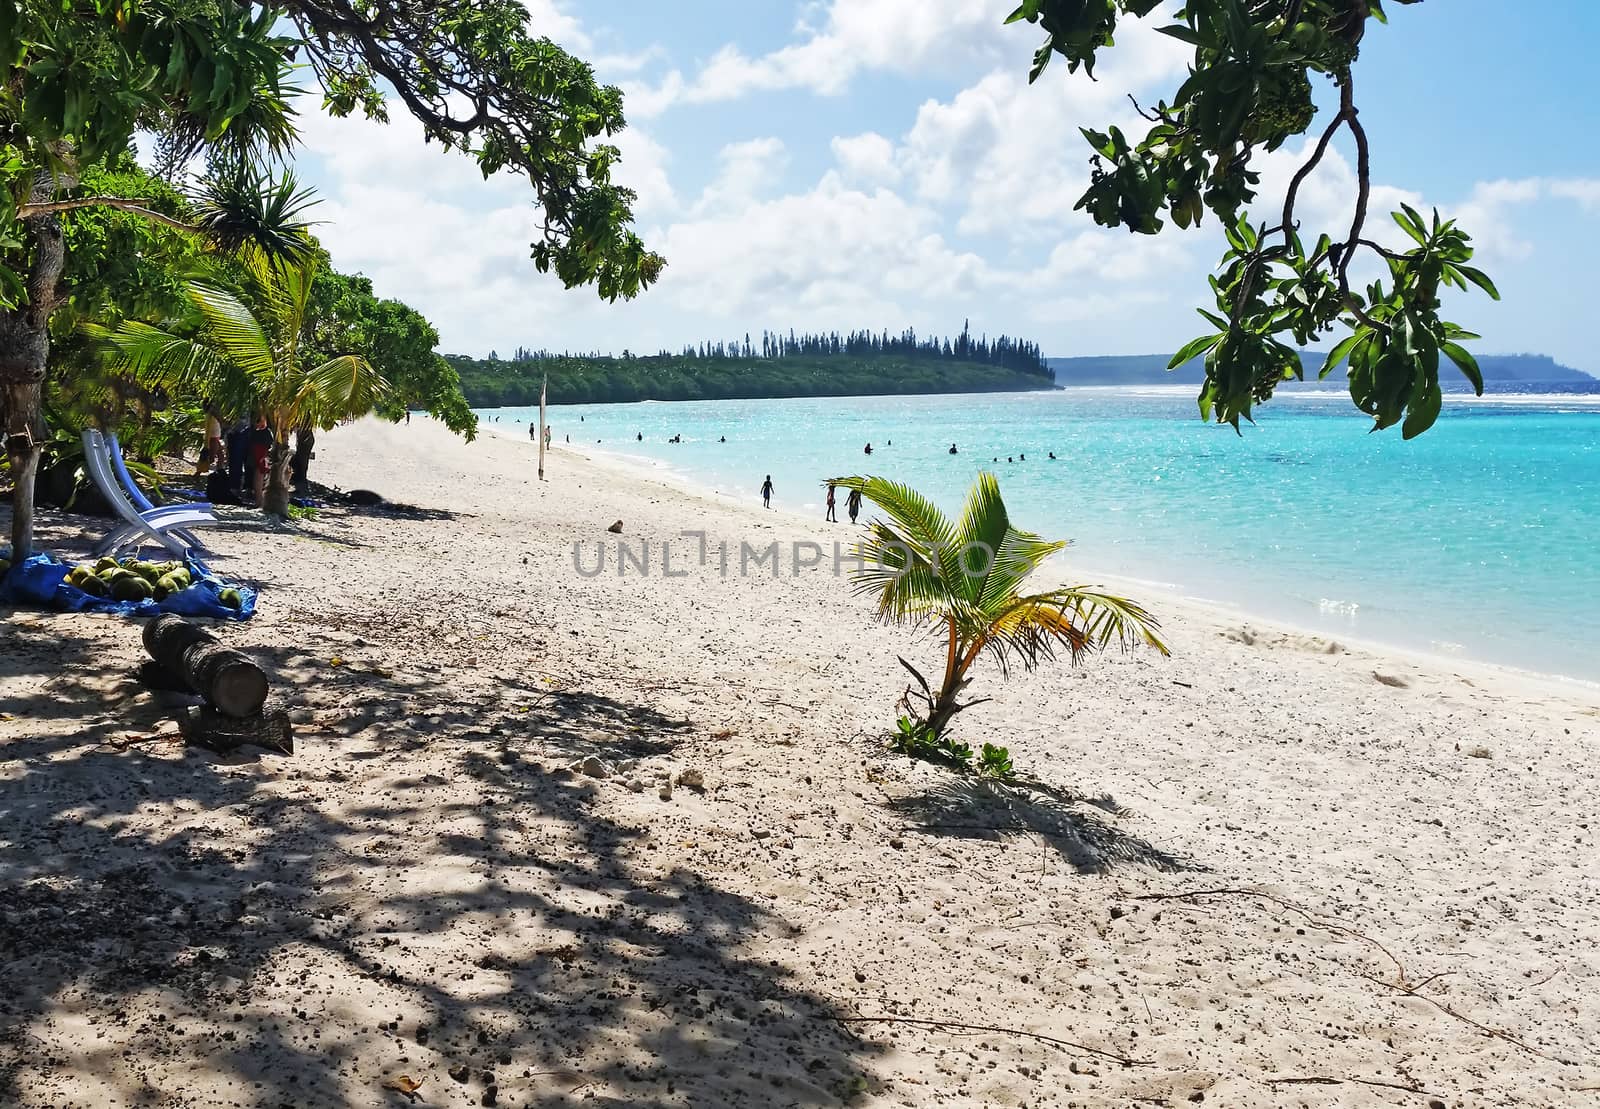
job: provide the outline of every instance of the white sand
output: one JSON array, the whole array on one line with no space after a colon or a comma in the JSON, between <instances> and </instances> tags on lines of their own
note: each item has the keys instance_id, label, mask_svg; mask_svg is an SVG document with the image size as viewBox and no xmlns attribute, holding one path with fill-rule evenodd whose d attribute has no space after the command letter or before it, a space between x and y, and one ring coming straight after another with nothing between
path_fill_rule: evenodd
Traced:
<instances>
[{"instance_id":1,"label":"white sand","mask_svg":"<svg viewBox=\"0 0 1600 1109\"><path fill-rule=\"evenodd\" d=\"M408 1075L425 1105L500 1105L868 1105L1596 1105L1600 1083L1600 861L1593 828L1600 697L1581 685L1328 643L1157 596L1175 656L1114 655L1002 681L986 668L971 693L996 698L960 719L964 739L999 741L1066 799L1003 797L881 749L904 680L895 653L935 665L935 649L878 625L825 561L813 570L738 576L738 543L847 542L849 530L716 501L557 449L548 483L534 481L531 444L489 436L468 447L421 419L406 427L365 423L321 441L315 477L458 515L427 520L334 509L295 531L219 531L220 566L264 586L259 617L223 632L275 671L301 724L295 757L223 758L157 738L122 749L113 741L158 733L166 711L128 676L140 657L136 624L102 618L11 614L0 660L0 999L0 1103L169 1106L406 1104L387 1084ZM652 542L651 574L579 576L617 518L632 549ZM996 1026L1002 1033L839 1019L859 1015ZM615 768L603 780L557 771L592 754ZM659 784L686 769L704 775L704 791ZM1138 1061L1136 1065L1026 1037L1021 1031ZM660 575L663 541L688 577ZM709 533L710 566L681 531ZM1241 892L1162 901L1142 897L1218 889ZM716 572L720 540L732 543L730 575Z\"/></svg>"}]
</instances>

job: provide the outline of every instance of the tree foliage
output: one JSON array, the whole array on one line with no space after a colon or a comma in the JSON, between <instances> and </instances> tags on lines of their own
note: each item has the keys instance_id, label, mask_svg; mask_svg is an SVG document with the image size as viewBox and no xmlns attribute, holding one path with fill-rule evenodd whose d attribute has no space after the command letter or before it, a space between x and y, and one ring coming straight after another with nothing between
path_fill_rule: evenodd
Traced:
<instances>
[{"instance_id":1,"label":"tree foliage","mask_svg":"<svg viewBox=\"0 0 1600 1109\"><path fill-rule=\"evenodd\" d=\"M391 387L378 409L387 419L402 419L408 410L419 409L429 412L454 432L470 440L476 436L478 422L464 397L456 370L436 350L439 339L437 331L419 312L396 300L376 298L369 278L340 274L327 267L316 275L306 325L305 358L330 357L341 350L360 354L383 375Z\"/></svg>"},{"instance_id":2,"label":"tree foliage","mask_svg":"<svg viewBox=\"0 0 1600 1109\"><path fill-rule=\"evenodd\" d=\"M920 336L911 328L896 334L865 331L810 333L762 331L758 343L752 335L687 345L681 352L639 356L626 352L620 357L518 350L511 360L451 357L470 401L479 408L536 404L542 382L548 377L550 397L555 403L1002 391L1050 388L1054 378L1037 344L1019 337L974 335L966 325L955 337Z\"/></svg>"},{"instance_id":3,"label":"tree foliage","mask_svg":"<svg viewBox=\"0 0 1600 1109\"><path fill-rule=\"evenodd\" d=\"M1323 378L1347 362L1351 399L1381 429L1400 423L1406 439L1427 430L1440 412L1440 355L1453 362L1481 394L1482 377L1462 342L1477 337L1440 317L1444 289L1475 287L1498 299L1493 283L1470 264L1470 238L1451 221L1405 209L1392 216L1414 245L1397 252L1374 242L1369 232L1370 147L1356 107L1354 68L1369 21L1387 22L1383 3L1410 4L1421 0L1183 0L1163 32L1194 49L1189 75L1173 95L1140 112L1152 126L1138 140L1115 128L1082 131L1092 149L1090 185L1077 204L1103 226L1157 235L1168 218L1181 229L1200 224L1209 209L1223 226L1228 247L1211 282L1216 311L1200 311L1213 329L1176 352L1172 366L1205 355L1206 377L1199 400L1202 415L1237 427L1283 381L1303 375L1297 348L1345 331L1321 371ZM1056 55L1091 75L1100 52L1111 47L1120 20L1154 13L1166 0L1024 0L1008 19L1037 24L1048 36L1034 57L1030 80L1036 80ZM1347 230L1304 234L1295 216L1299 190L1343 129L1356 149L1358 189ZM1338 105L1272 218L1254 221L1246 209L1257 199L1257 157L1308 131L1315 117L1312 77L1332 82ZM1382 272L1362 284L1364 259L1375 260Z\"/></svg>"},{"instance_id":4,"label":"tree foliage","mask_svg":"<svg viewBox=\"0 0 1600 1109\"><path fill-rule=\"evenodd\" d=\"M265 510L286 517L288 505L288 434L303 426L329 428L340 420L369 413L388 394L388 384L361 355L347 352L327 357L306 357L304 338L318 264L313 256L292 264L278 263L259 250L246 250L228 275L242 284L244 296L237 295L224 280L188 281L184 290L200 324L193 335L136 321L126 321L114 329L91 327L85 330L104 344L112 364L150 386L203 398L208 409L230 419L264 415L275 435Z\"/></svg>"},{"instance_id":5,"label":"tree foliage","mask_svg":"<svg viewBox=\"0 0 1600 1109\"><path fill-rule=\"evenodd\" d=\"M298 32L306 60L326 91L326 106L340 116L359 110L374 118L387 118L386 87L422 125L428 139L472 155L486 177L504 169L528 177L537 195L542 214L540 238L532 244L532 258L540 272L554 272L568 288L593 282L602 298L632 297L655 281L664 264L630 228L634 193L611 180L619 149L596 140L614 135L625 126L620 90L598 84L590 67L549 40L529 34L527 9L517 0L282 0L283 7Z\"/></svg>"}]
</instances>

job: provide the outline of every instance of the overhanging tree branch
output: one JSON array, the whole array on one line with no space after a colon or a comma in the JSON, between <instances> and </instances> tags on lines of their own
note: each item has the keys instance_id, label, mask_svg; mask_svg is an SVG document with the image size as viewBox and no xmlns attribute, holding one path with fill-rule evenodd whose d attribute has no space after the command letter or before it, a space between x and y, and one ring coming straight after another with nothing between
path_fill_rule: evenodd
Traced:
<instances>
[{"instance_id":1,"label":"overhanging tree branch","mask_svg":"<svg viewBox=\"0 0 1600 1109\"><path fill-rule=\"evenodd\" d=\"M104 207L132 213L182 232L198 234L201 229L148 207L149 200L99 196L18 205L17 213L18 219L28 219L93 207Z\"/></svg>"}]
</instances>

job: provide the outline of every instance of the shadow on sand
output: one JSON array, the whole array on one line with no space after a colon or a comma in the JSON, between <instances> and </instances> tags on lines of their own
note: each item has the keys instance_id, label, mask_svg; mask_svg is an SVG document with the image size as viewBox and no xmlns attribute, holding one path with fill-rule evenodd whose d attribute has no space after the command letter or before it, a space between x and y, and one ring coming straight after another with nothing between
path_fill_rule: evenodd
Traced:
<instances>
[{"instance_id":1,"label":"shadow on sand","mask_svg":"<svg viewBox=\"0 0 1600 1109\"><path fill-rule=\"evenodd\" d=\"M1119 828L1113 821L1126 811L1108 796L1090 797L1038 783L1005 784L968 778L954 778L923 792L890 802L889 809L911 820L925 833L961 838L995 840L1015 836L1039 836L1056 850L1061 858L1081 874L1104 874L1119 864L1140 864L1164 871L1205 870L1204 866L1158 847Z\"/></svg>"},{"instance_id":2,"label":"shadow on sand","mask_svg":"<svg viewBox=\"0 0 1600 1109\"><path fill-rule=\"evenodd\" d=\"M464 699L443 680L367 670L331 675L286 648L255 653L325 719L301 728L301 743L337 747L337 758L224 758L155 741L120 749L81 724L89 699L122 704L117 728L156 732L165 713L121 676L95 677L100 642L46 622L0 647L0 673L14 682L49 681L57 704L25 697L32 725L0 746L0 1103L55 1105L68 1078L94 1103L287 1105L406 1104L384 1084L404 1073L425 1080L418 1104L486 1103L557 1106L578 1098L626 1106L836 1105L877 1049L828 1017L843 1012L747 951L757 937L789 934L781 916L704 878L646 826L627 826L595 811L599 782L547 773L542 762L594 753L617 760L670 752L690 725L591 691L498 682L498 699Z\"/></svg>"}]
</instances>

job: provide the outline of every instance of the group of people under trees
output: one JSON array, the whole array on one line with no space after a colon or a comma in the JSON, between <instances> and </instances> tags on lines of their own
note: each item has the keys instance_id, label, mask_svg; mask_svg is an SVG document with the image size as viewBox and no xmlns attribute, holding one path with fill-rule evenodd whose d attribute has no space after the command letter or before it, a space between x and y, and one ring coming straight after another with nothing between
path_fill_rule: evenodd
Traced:
<instances>
[{"instance_id":1,"label":"group of people under trees","mask_svg":"<svg viewBox=\"0 0 1600 1109\"><path fill-rule=\"evenodd\" d=\"M195 477L208 473L205 498L212 503L262 505L269 475L274 434L265 416L258 414L253 420L239 419L224 433L221 421L214 415L206 417L206 442L201 451ZM304 473L295 474L295 482L304 484Z\"/></svg>"}]
</instances>

